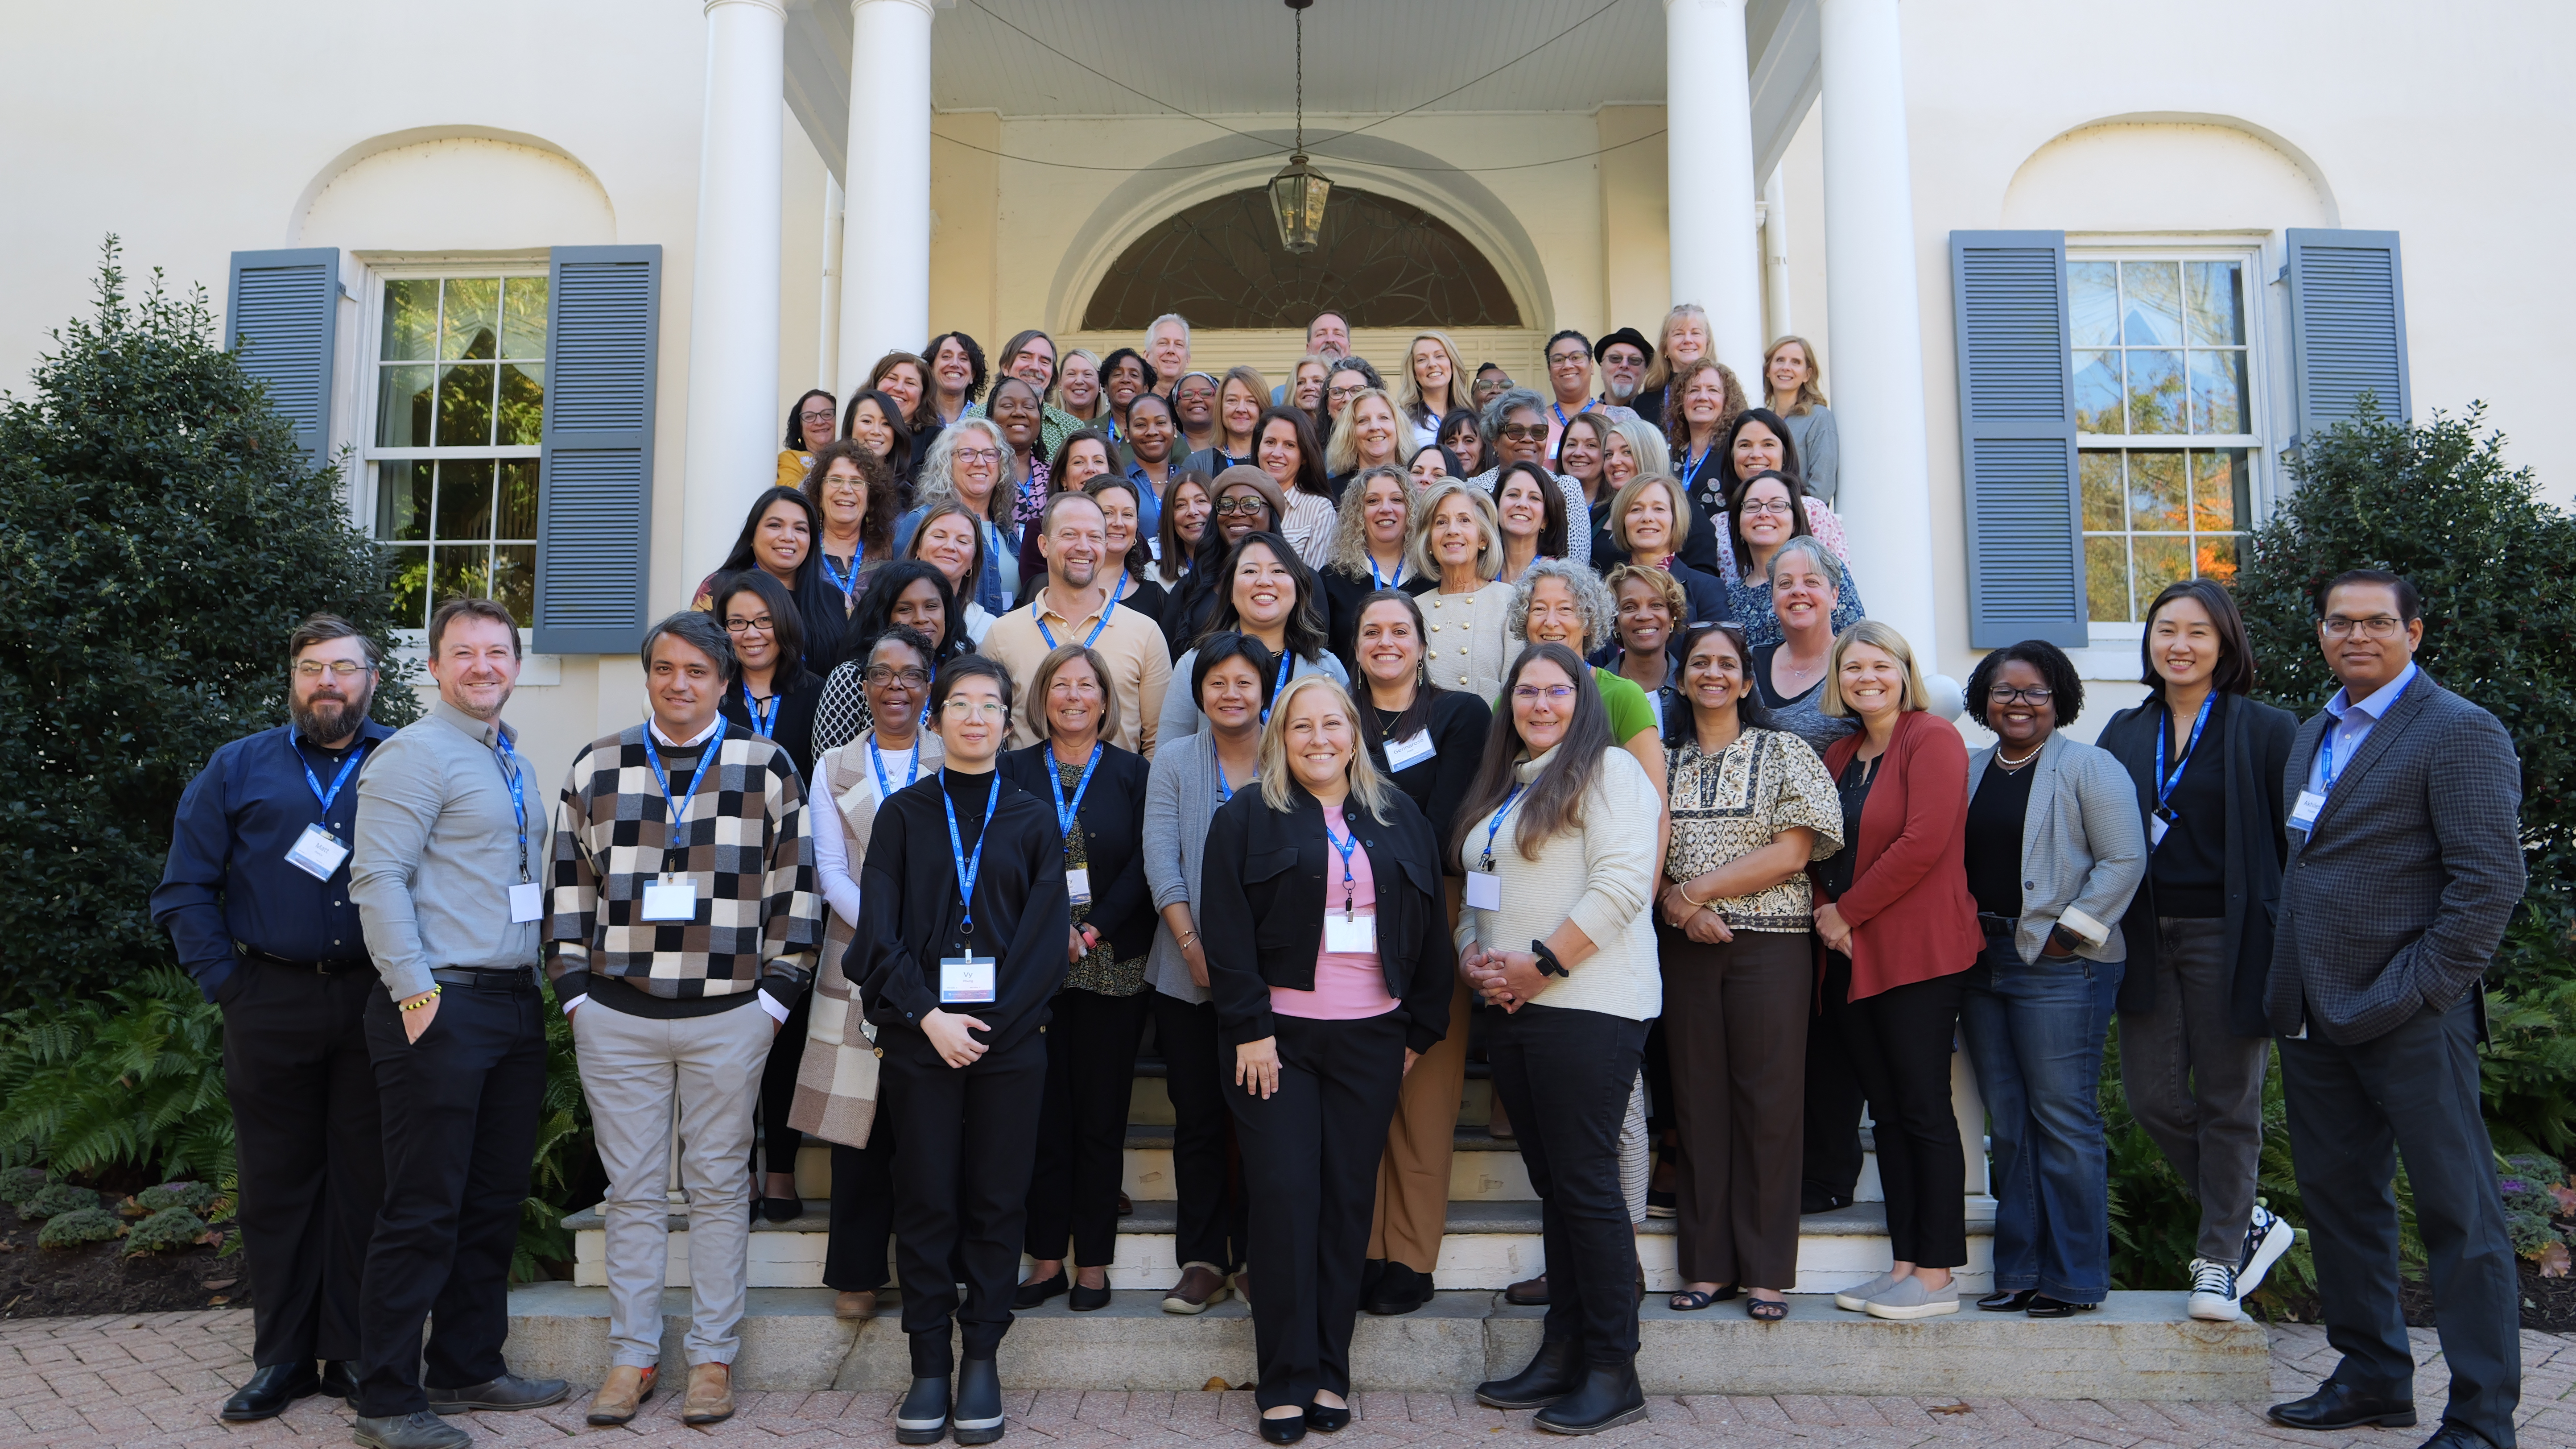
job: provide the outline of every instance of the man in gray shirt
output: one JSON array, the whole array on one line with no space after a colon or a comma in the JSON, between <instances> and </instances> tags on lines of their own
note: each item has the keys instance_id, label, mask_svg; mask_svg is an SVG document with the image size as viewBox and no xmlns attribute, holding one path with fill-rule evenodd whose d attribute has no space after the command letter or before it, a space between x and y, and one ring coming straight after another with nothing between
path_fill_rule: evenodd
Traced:
<instances>
[{"instance_id":1,"label":"man in gray shirt","mask_svg":"<svg viewBox=\"0 0 2576 1449\"><path fill-rule=\"evenodd\" d=\"M361 1277L356 1442L377 1449L464 1449L471 1437L436 1414L544 1407L567 1397L565 1381L520 1379L505 1364L507 1276L529 1179L545 1077L545 1040L536 972L542 912L539 872L547 841L543 795L500 715L519 673L519 633L506 608L485 598L447 601L429 621L430 669L440 695L430 713L382 744L359 782L350 883L370 954L386 989L368 1001L363 1024L384 1110L385 1190ZM423 1359L423 1321L434 1314L437 1326Z\"/></svg>"}]
</instances>

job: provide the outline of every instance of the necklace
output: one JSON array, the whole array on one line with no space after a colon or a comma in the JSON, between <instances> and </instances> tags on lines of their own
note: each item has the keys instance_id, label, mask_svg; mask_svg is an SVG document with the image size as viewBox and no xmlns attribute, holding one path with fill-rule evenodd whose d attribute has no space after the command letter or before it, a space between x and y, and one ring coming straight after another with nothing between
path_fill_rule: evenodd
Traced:
<instances>
[{"instance_id":1,"label":"necklace","mask_svg":"<svg viewBox=\"0 0 2576 1449\"><path fill-rule=\"evenodd\" d=\"M2024 756L2017 760L2006 758L1999 744L1994 762L2008 773L2017 772L2035 760L2044 748L2045 740L2039 745L2034 747Z\"/></svg>"}]
</instances>

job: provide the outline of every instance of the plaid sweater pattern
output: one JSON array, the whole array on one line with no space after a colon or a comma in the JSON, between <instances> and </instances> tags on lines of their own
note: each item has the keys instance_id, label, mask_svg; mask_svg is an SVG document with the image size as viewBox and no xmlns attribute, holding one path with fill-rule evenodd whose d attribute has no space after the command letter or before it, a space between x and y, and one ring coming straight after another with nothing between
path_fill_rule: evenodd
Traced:
<instances>
[{"instance_id":1,"label":"plaid sweater pattern","mask_svg":"<svg viewBox=\"0 0 2576 1449\"><path fill-rule=\"evenodd\" d=\"M728 728L687 809L679 840L673 842L668 802L646 750L644 723L586 746L576 757L556 808L550 878L549 973L564 998L587 993L591 973L618 977L655 996L685 999L749 992L766 980L770 998L791 1007L811 982L824 932L825 908L815 880L807 803L789 757L770 740ZM691 921L643 921L643 892L667 866L683 871L698 887Z\"/></svg>"}]
</instances>

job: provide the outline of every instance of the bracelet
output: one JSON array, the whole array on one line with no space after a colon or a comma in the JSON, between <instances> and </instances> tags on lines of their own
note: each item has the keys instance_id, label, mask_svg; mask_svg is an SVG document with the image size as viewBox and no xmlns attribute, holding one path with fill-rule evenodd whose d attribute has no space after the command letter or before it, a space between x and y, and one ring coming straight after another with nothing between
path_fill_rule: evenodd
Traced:
<instances>
[{"instance_id":1,"label":"bracelet","mask_svg":"<svg viewBox=\"0 0 2576 1449\"><path fill-rule=\"evenodd\" d=\"M1570 977L1569 973L1543 939L1532 939L1531 951L1535 959L1536 968L1542 976L1552 975L1560 977Z\"/></svg>"},{"instance_id":2,"label":"bracelet","mask_svg":"<svg viewBox=\"0 0 2576 1449\"><path fill-rule=\"evenodd\" d=\"M434 984L427 993L415 999L398 1004L401 1011L408 1012L422 1009L437 999L443 991L443 987Z\"/></svg>"},{"instance_id":3,"label":"bracelet","mask_svg":"<svg viewBox=\"0 0 2576 1449\"><path fill-rule=\"evenodd\" d=\"M1693 907L1694 911L1708 908L1709 903L1697 900L1689 896L1686 884L1677 884L1676 888L1677 892L1686 903Z\"/></svg>"},{"instance_id":4,"label":"bracelet","mask_svg":"<svg viewBox=\"0 0 2576 1449\"><path fill-rule=\"evenodd\" d=\"M1200 932L1193 930L1177 942L1178 947L1185 950L1194 942L1198 941Z\"/></svg>"}]
</instances>

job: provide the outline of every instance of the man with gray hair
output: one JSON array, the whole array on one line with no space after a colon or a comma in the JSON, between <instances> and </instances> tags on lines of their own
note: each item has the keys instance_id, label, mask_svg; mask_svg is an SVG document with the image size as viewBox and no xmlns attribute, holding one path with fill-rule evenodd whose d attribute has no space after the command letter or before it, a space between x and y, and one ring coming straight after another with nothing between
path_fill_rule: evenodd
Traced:
<instances>
[{"instance_id":1,"label":"man with gray hair","mask_svg":"<svg viewBox=\"0 0 2576 1449\"><path fill-rule=\"evenodd\" d=\"M1149 325L1142 350L1158 378L1153 389L1169 399L1180 377L1191 371L1191 331L1189 323L1177 313L1165 313Z\"/></svg>"},{"instance_id":2,"label":"man with gray hair","mask_svg":"<svg viewBox=\"0 0 2576 1449\"><path fill-rule=\"evenodd\" d=\"M771 739L729 729L718 707L739 669L725 631L708 613L686 610L654 625L640 647L650 711L646 720L587 746L575 757L556 809L549 880L548 971L570 1024L608 1186L605 1205L612 1367L587 1411L592 1425L626 1424L654 1390L658 1372L667 1249L665 1190L674 1106L681 1122L680 1180L690 1199L691 1324L683 1344L689 1369L682 1423L719 1423L735 1410L730 1374L746 1300L749 1178L754 1103L773 1037L813 979L824 927L800 775Z\"/></svg>"}]
</instances>

